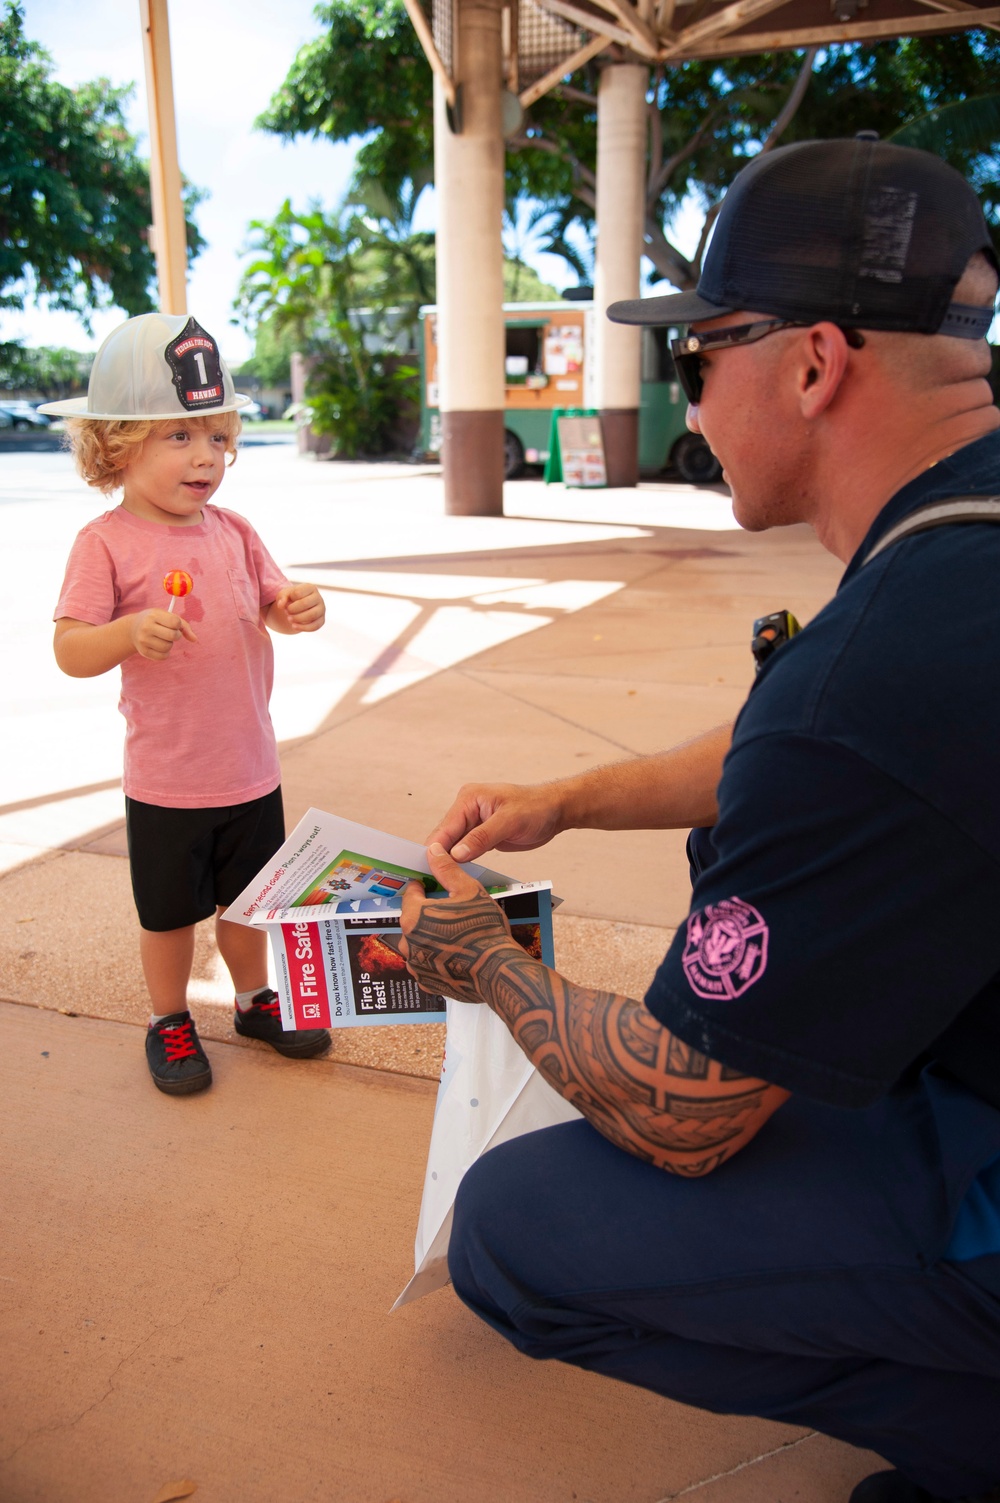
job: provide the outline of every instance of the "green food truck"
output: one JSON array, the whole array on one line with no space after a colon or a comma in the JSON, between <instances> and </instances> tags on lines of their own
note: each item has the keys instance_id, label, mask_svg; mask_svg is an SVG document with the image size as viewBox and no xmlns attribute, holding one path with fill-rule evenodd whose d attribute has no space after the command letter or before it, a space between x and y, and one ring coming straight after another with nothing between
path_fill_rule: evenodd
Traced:
<instances>
[{"instance_id":1,"label":"green food truck","mask_svg":"<svg viewBox=\"0 0 1000 1503\"><path fill-rule=\"evenodd\" d=\"M505 304L505 477L514 478L526 464L544 464L548 458L553 409L593 409L596 392L593 327L596 316L592 302L563 301ZM680 331L666 328L642 328L639 429L639 470L652 476L672 467L688 483L708 483L720 478L720 465L701 437L686 431L686 400L677 382L668 342ZM429 455L439 452L441 427L438 400L437 306L421 308L421 449Z\"/></svg>"}]
</instances>

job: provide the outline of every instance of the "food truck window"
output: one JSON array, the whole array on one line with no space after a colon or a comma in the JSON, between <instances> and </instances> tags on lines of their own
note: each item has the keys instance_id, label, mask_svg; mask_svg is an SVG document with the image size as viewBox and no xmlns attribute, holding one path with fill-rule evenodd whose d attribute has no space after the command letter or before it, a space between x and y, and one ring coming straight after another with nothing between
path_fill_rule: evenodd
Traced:
<instances>
[{"instance_id":1,"label":"food truck window","mask_svg":"<svg viewBox=\"0 0 1000 1503\"><path fill-rule=\"evenodd\" d=\"M542 337L545 326L508 323L506 327L506 343L505 352L508 384L511 384L511 378L523 380L529 374L540 373L542 369L541 356Z\"/></svg>"},{"instance_id":2,"label":"food truck window","mask_svg":"<svg viewBox=\"0 0 1000 1503\"><path fill-rule=\"evenodd\" d=\"M676 374L669 348L670 339L678 333L675 329L664 327L644 327L642 331L642 353L641 378L642 382L659 383L676 381Z\"/></svg>"}]
</instances>

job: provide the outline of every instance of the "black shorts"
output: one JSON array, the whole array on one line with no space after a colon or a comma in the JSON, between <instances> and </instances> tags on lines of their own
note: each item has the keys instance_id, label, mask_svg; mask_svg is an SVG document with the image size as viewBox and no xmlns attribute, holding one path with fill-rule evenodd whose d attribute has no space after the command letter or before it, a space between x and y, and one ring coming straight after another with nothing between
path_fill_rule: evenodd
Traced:
<instances>
[{"instance_id":1,"label":"black shorts","mask_svg":"<svg viewBox=\"0 0 1000 1503\"><path fill-rule=\"evenodd\" d=\"M149 931L163 932L191 925L214 914L218 906L232 903L283 842L285 835L281 787L260 798L234 806L198 809L172 808L143 803L126 797L126 826L133 893L141 927Z\"/></svg>"}]
</instances>

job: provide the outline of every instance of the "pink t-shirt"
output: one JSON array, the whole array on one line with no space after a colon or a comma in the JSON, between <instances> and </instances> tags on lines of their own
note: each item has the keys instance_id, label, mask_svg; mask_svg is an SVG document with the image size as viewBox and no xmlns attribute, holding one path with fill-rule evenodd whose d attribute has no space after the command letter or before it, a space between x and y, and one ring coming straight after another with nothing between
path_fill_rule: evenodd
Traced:
<instances>
[{"instance_id":1,"label":"pink t-shirt","mask_svg":"<svg viewBox=\"0 0 1000 1503\"><path fill-rule=\"evenodd\" d=\"M231 511L206 504L202 522L193 526L168 526L137 517L119 506L83 527L73 545L55 614L97 626L149 608L170 606L162 581L168 571L183 570L192 577L192 593L175 601L174 612L186 616L199 640L195 644L179 638L165 661L150 661L135 653L121 664L122 688L119 707L127 722L123 785L127 796L154 805L181 808L225 807L269 794L281 782L276 744L268 708L273 679L273 650L262 616L286 580L247 521Z\"/></svg>"}]
</instances>

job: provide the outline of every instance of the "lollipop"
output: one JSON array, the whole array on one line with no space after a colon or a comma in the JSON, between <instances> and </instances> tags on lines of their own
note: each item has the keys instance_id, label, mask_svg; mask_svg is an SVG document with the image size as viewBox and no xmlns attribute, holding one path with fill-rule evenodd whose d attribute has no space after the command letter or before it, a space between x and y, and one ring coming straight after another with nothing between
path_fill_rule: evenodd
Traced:
<instances>
[{"instance_id":1,"label":"lollipop","mask_svg":"<svg viewBox=\"0 0 1000 1503\"><path fill-rule=\"evenodd\" d=\"M168 608L168 612L172 612L177 598L182 598L193 590L193 582L190 575L182 570L171 570L166 573L163 580L163 588L171 598Z\"/></svg>"}]
</instances>

